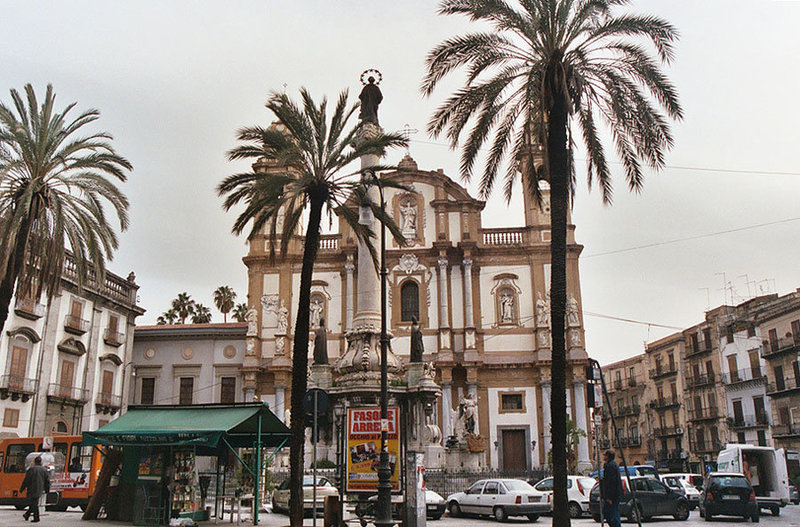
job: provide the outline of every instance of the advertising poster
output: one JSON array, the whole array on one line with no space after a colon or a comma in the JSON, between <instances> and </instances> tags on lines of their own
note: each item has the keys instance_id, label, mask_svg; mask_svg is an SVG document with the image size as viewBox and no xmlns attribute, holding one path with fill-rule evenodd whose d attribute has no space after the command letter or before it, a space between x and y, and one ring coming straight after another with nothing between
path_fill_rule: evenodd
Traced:
<instances>
[{"instance_id":1,"label":"advertising poster","mask_svg":"<svg viewBox=\"0 0 800 527\"><path fill-rule=\"evenodd\" d=\"M89 474L80 472L62 473L57 472L52 474L51 478L51 490L80 489L88 489L89 483Z\"/></svg>"},{"instance_id":2,"label":"advertising poster","mask_svg":"<svg viewBox=\"0 0 800 527\"><path fill-rule=\"evenodd\" d=\"M347 492L377 492L378 477L377 470L379 462L381 431L380 408L349 408L347 418L348 427L347 448ZM384 424L387 431L387 447L391 472L390 482L394 491L400 491L400 468L398 463L400 450L399 421L399 408L390 406L387 410L387 420Z\"/></svg>"}]
</instances>

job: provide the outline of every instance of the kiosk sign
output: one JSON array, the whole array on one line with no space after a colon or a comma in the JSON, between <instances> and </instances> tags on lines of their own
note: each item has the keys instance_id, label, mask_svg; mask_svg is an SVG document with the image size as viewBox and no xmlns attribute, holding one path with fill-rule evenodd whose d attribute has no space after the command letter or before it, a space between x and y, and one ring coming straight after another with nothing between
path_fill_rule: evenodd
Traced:
<instances>
[{"instance_id":1,"label":"kiosk sign","mask_svg":"<svg viewBox=\"0 0 800 527\"><path fill-rule=\"evenodd\" d=\"M390 480L393 491L400 491L400 469L398 465L400 445L399 426L399 407L387 407L387 420L381 420L380 408L348 408L347 423L348 430L347 443L347 479L346 488L347 492L377 492L378 477L377 472L379 461L381 433L382 429L387 430L387 447L391 472Z\"/></svg>"}]
</instances>

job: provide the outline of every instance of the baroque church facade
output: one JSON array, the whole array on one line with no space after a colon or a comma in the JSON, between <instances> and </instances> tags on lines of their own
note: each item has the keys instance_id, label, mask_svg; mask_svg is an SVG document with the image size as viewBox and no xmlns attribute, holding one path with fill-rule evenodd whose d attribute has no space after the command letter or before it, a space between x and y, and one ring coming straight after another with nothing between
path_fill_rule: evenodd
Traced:
<instances>
[{"instance_id":1,"label":"baroque church facade","mask_svg":"<svg viewBox=\"0 0 800 527\"><path fill-rule=\"evenodd\" d=\"M523 227L484 228L481 221L485 202L476 199L441 170L422 171L408 154L400 163L400 171L381 175L412 187L415 193L386 188L386 208L408 241L404 247L387 238L387 311L392 351L407 365L409 358L412 317L419 320L424 348L424 361L435 366L435 380L443 391L432 416L446 444L459 426L459 408L475 405L473 451L479 452L482 466L505 470L546 466L550 441L550 346L549 309L550 257L549 192L545 189L541 206L526 199ZM266 400L277 415L284 417L290 402L292 346L302 263L303 237L297 233L290 242L285 257L270 261L267 233L252 239L244 261L248 269L249 328L242 370L245 400ZM380 291L358 291L358 243L352 230L340 223L339 233L323 235L313 274L311 298L311 343L322 319L326 330L329 363L334 364L347 350L346 332L351 329L360 298ZM590 466L591 419L586 403L585 369L588 363L585 348L578 260L582 246L576 243L571 222L568 229L567 401L571 420L588 434L575 447L579 468ZM264 158L254 165L254 170L280 170Z\"/></svg>"}]
</instances>

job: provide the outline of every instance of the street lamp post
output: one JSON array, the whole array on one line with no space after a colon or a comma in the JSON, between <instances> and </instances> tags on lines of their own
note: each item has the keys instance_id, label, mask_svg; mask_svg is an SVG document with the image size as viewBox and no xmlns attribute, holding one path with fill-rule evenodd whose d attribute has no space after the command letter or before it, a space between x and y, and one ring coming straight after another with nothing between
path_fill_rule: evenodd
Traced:
<instances>
[{"instance_id":1,"label":"street lamp post","mask_svg":"<svg viewBox=\"0 0 800 527\"><path fill-rule=\"evenodd\" d=\"M392 527L394 524L391 513L391 471L387 446L388 424L388 383L387 354L388 344L386 307L387 293L386 277L387 279L385 232L385 204L383 188L377 174L372 170L366 170L364 179L365 185L374 184L379 189L381 214L379 219L381 227L380 245L381 319L380 342L381 353L380 372L380 396L381 430L380 455L379 456L376 513L375 523L376 527Z\"/></svg>"}]
</instances>

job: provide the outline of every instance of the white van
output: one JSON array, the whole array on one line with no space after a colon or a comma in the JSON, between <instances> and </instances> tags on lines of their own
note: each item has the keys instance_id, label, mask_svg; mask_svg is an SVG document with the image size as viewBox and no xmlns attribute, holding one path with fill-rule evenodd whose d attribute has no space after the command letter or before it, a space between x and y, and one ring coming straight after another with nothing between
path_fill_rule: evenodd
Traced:
<instances>
[{"instance_id":1,"label":"white van","mask_svg":"<svg viewBox=\"0 0 800 527\"><path fill-rule=\"evenodd\" d=\"M741 444L728 444L718 455L717 462L717 471L722 472L743 473L749 480L754 489L760 508L770 510L776 517L779 513L781 508L789 503L789 484L784 449L779 449Z\"/></svg>"}]
</instances>

